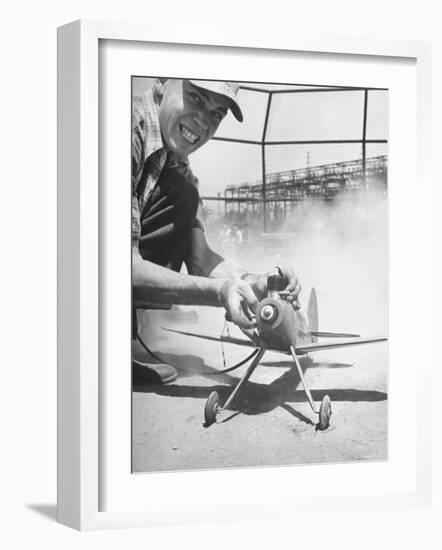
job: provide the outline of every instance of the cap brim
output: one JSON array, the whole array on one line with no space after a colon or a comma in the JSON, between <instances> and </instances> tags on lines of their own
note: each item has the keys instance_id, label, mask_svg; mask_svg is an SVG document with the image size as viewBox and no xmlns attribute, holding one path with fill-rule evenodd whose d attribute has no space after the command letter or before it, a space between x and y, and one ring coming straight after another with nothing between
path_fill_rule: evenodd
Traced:
<instances>
[{"instance_id":1,"label":"cap brim","mask_svg":"<svg viewBox=\"0 0 442 550\"><path fill-rule=\"evenodd\" d=\"M243 122L243 115L241 110L239 106L235 101L230 98L227 99L229 99L230 109L235 117L239 122Z\"/></svg>"}]
</instances>

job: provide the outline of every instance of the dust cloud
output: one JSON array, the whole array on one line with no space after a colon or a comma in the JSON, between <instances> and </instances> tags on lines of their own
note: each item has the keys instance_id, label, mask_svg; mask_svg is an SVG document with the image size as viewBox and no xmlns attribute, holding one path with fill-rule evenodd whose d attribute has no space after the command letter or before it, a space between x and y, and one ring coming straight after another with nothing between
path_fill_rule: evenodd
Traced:
<instances>
[{"instance_id":1,"label":"dust cloud","mask_svg":"<svg viewBox=\"0 0 442 550\"><path fill-rule=\"evenodd\" d=\"M310 288L315 287L318 294L321 330L357 331L365 335L386 335L388 326L388 203L386 193L365 191L349 195L343 195L330 201L318 200L306 200L287 207L284 220L275 219L271 203L269 210L269 225L273 225L272 230L264 233L261 219L250 219L246 222L237 221L239 227L247 227L248 239L240 244L231 245L221 238L222 228L220 220L215 221L206 220L208 239L213 248L222 252L227 259L249 271L260 272L272 270L276 265L293 266L304 289L300 298L304 309L307 305Z\"/></svg>"}]
</instances>

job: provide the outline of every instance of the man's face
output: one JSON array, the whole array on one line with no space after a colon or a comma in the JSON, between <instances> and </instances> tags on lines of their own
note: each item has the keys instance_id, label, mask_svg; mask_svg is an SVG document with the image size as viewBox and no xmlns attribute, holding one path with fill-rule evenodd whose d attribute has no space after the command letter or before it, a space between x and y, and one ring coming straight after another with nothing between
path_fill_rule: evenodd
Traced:
<instances>
[{"instance_id":1,"label":"man's face","mask_svg":"<svg viewBox=\"0 0 442 550\"><path fill-rule=\"evenodd\" d=\"M165 91L159 107L158 113L161 132L163 139L171 150L181 156L187 156L198 149L213 137L220 123L228 111L228 102L222 95L197 87L185 80L168 80L165 85Z\"/></svg>"}]
</instances>

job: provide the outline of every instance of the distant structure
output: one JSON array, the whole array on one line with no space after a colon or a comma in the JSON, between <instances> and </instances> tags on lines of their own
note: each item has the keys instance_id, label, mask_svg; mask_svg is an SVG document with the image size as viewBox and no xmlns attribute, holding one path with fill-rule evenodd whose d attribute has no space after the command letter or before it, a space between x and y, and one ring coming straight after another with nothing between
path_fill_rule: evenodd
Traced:
<instances>
[{"instance_id":1,"label":"distant structure","mask_svg":"<svg viewBox=\"0 0 442 550\"><path fill-rule=\"evenodd\" d=\"M367 190L385 193L387 188L387 174L388 164L386 155L377 156L368 158L322 165L311 167L308 153L306 168L268 174L264 186L262 180L226 187L223 199L225 217L246 220L262 215L264 201L270 219L284 218L293 203L297 203L309 199L329 201L335 199L338 195L343 197L352 195L359 190ZM265 200L263 196L263 187L265 187Z\"/></svg>"}]
</instances>

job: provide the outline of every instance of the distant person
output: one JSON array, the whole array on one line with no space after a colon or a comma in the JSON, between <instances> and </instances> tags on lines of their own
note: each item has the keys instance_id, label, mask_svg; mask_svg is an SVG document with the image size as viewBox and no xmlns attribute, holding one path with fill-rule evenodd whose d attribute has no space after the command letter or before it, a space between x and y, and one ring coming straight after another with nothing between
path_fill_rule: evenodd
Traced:
<instances>
[{"instance_id":1,"label":"distant person","mask_svg":"<svg viewBox=\"0 0 442 550\"><path fill-rule=\"evenodd\" d=\"M200 148L212 138L229 109L240 123L243 117L237 98L238 85L231 82L169 79L163 83L157 80L152 89L140 97L135 97L133 103L132 146L132 241L133 261L132 278L134 315L133 320L133 337L137 335L138 325L135 310L154 304L159 305L186 304L224 307L234 323L244 328L253 327L251 317L259 301L267 292L267 274L253 274L233 266L209 247L204 229L198 215L199 204L198 181L190 170L188 156ZM178 373L168 364L151 364L133 361L134 378L165 383L174 380ZM288 281L287 289L295 306L301 288L293 269L281 267ZM183 264L187 267L188 274L179 273ZM139 351L134 340L134 355Z\"/></svg>"},{"instance_id":2,"label":"distant person","mask_svg":"<svg viewBox=\"0 0 442 550\"><path fill-rule=\"evenodd\" d=\"M224 224L219 234L219 240L221 248L224 249L230 244L231 240L231 228L226 224Z\"/></svg>"},{"instance_id":3,"label":"distant person","mask_svg":"<svg viewBox=\"0 0 442 550\"><path fill-rule=\"evenodd\" d=\"M240 246L242 244L243 240L243 236L242 232L238 226L238 225L235 224L233 227L232 232L232 239L235 244Z\"/></svg>"},{"instance_id":4,"label":"distant person","mask_svg":"<svg viewBox=\"0 0 442 550\"><path fill-rule=\"evenodd\" d=\"M250 240L250 233L248 225L245 225L242 232L243 236L243 242L248 243Z\"/></svg>"}]
</instances>

